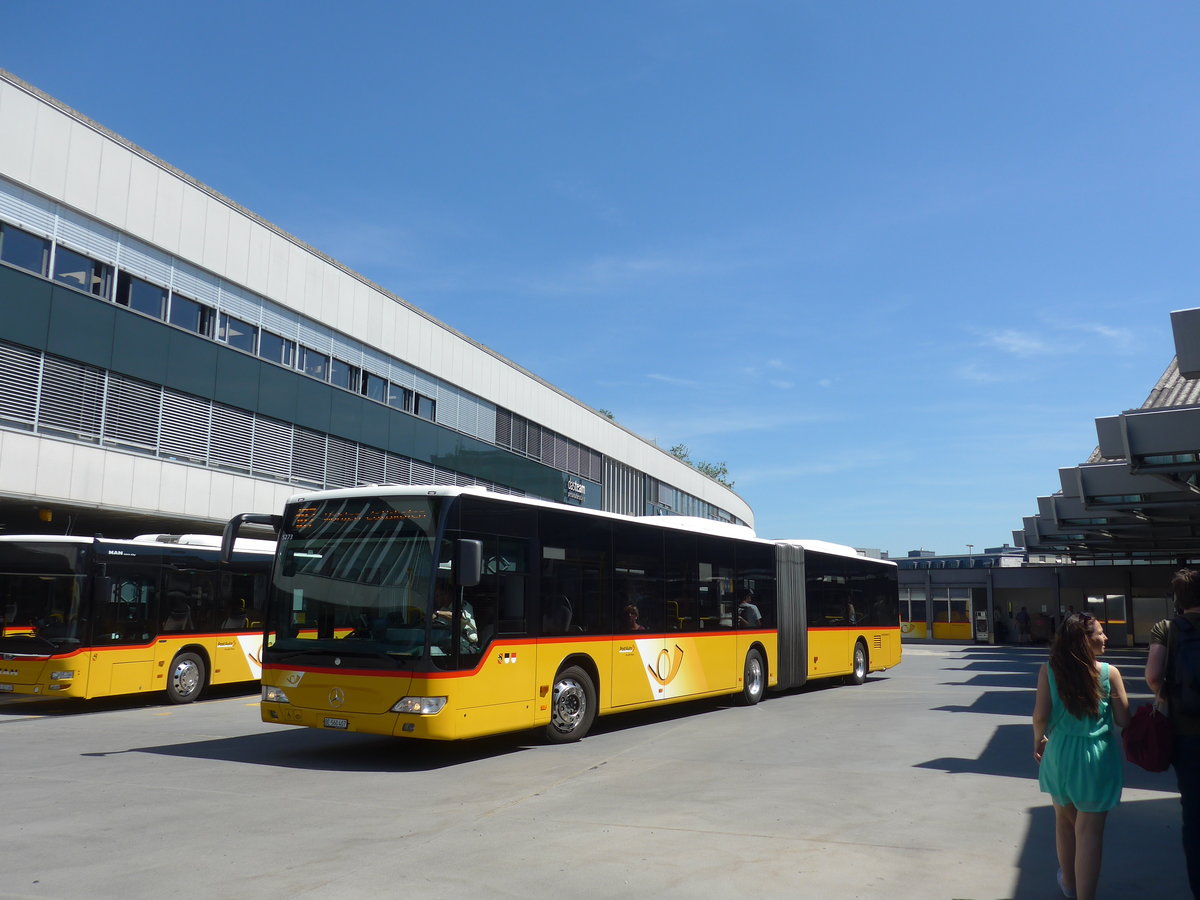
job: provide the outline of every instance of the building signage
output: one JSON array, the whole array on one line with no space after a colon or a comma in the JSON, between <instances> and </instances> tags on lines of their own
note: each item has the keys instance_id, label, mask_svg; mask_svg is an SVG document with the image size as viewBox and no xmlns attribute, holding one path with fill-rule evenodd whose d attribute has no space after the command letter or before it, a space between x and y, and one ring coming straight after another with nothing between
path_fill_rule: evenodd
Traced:
<instances>
[{"instance_id":1,"label":"building signage","mask_svg":"<svg viewBox=\"0 0 1200 900\"><path fill-rule=\"evenodd\" d=\"M583 504L586 501L587 485L579 481L572 479L568 479L566 483L566 500L576 502Z\"/></svg>"}]
</instances>

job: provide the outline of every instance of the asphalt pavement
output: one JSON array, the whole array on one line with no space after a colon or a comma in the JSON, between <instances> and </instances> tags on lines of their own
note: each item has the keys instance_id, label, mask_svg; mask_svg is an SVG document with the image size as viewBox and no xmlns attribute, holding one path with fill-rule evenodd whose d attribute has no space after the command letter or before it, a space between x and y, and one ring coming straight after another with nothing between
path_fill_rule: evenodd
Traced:
<instances>
[{"instance_id":1,"label":"asphalt pavement","mask_svg":"<svg viewBox=\"0 0 1200 900\"><path fill-rule=\"evenodd\" d=\"M0 898L185 897L228 898L491 897L771 897L989 900L1056 897L1052 808L1037 786L1029 720L1041 648L906 644L903 664L858 686L822 684L771 696L753 709L708 700L604 718L579 744L552 747L533 732L459 744L417 744L384 738L262 724L255 695L226 691L185 708L146 698L74 703L0 699L0 757L3 761ZM1124 801L1109 817L1100 898L1186 898L1173 774L1152 775L1127 765ZM1136 699L1145 698L1143 650L1109 651Z\"/></svg>"}]
</instances>

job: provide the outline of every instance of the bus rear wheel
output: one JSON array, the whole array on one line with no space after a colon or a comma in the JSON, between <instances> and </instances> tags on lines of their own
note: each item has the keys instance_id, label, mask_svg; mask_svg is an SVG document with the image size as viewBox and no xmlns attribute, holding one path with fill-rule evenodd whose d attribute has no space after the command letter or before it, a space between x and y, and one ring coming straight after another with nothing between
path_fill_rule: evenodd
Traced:
<instances>
[{"instance_id":1,"label":"bus rear wheel","mask_svg":"<svg viewBox=\"0 0 1200 900\"><path fill-rule=\"evenodd\" d=\"M172 703L181 704L193 702L203 690L206 672L203 659L195 653L185 652L177 654L172 662L168 675L166 690L167 696Z\"/></svg>"},{"instance_id":2,"label":"bus rear wheel","mask_svg":"<svg viewBox=\"0 0 1200 900\"><path fill-rule=\"evenodd\" d=\"M865 682L868 669L868 659L867 650L865 645L860 639L855 645L853 659L853 666L851 674L847 678L848 682L852 684L860 685Z\"/></svg>"},{"instance_id":3,"label":"bus rear wheel","mask_svg":"<svg viewBox=\"0 0 1200 900\"><path fill-rule=\"evenodd\" d=\"M577 741L586 735L595 719L596 711L596 689L589 675L578 666L571 666L561 671L555 678L552 695L551 719L546 731L548 741L552 743L565 743Z\"/></svg>"},{"instance_id":4,"label":"bus rear wheel","mask_svg":"<svg viewBox=\"0 0 1200 900\"><path fill-rule=\"evenodd\" d=\"M766 672L762 654L756 649L750 649L746 656L744 667L742 690L737 697L741 705L750 706L757 704L763 698L766 682Z\"/></svg>"}]
</instances>

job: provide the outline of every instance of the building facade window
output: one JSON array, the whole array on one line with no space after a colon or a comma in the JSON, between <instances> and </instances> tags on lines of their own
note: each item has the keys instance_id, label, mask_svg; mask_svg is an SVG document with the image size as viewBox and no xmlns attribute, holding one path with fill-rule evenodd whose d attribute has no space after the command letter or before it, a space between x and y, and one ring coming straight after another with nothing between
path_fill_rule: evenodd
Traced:
<instances>
[{"instance_id":1,"label":"building facade window","mask_svg":"<svg viewBox=\"0 0 1200 900\"><path fill-rule=\"evenodd\" d=\"M420 394L415 394L415 406L414 411L417 416L434 422L436 418L436 401L433 399Z\"/></svg>"},{"instance_id":2,"label":"building facade window","mask_svg":"<svg viewBox=\"0 0 1200 900\"><path fill-rule=\"evenodd\" d=\"M0 221L0 261L28 270L45 277L48 270L51 242L48 240Z\"/></svg>"},{"instance_id":3,"label":"building facade window","mask_svg":"<svg viewBox=\"0 0 1200 900\"><path fill-rule=\"evenodd\" d=\"M359 369L339 359L333 358L331 367L330 382L338 387L357 392L359 388Z\"/></svg>"},{"instance_id":4,"label":"building facade window","mask_svg":"<svg viewBox=\"0 0 1200 900\"><path fill-rule=\"evenodd\" d=\"M118 304L162 320L166 311L168 294L167 290L135 277L125 271L118 274L116 298Z\"/></svg>"},{"instance_id":5,"label":"building facade window","mask_svg":"<svg viewBox=\"0 0 1200 900\"><path fill-rule=\"evenodd\" d=\"M323 381L327 380L329 368L329 357L325 354L319 352L307 347L301 346L299 353L300 360L299 365L300 370L311 377Z\"/></svg>"},{"instance_id":6,"label":"building facade window","mask_svg":"<svg viewBox=\"0 0 1200 900\"><path fill-rule=\"evenodd\" d=\"M79 253L59 245L54 252L54 279L89 293L107 299L111 298L112 267Z\"/></svg>"},{"instance_id":7,"label":"building facade window","mask_svg":"<svg viewBox=\"0 0 1200 900\"><path fill-rule=\"evenodd\" d=\"M387 381L379 376L370 373L364 372L362 380L362 391L363 395L374 401L382 403L386 402L387 386Z\"/></svg>"},{"instance_id":8,"label":"building facade window","mask_svg":"<svg viewBox=\"0 0 1200 900\"><path fill-rule=\"evenodd\" d=\"M269 361L290 368L294 365L296 343L264 330L259 334L259 346L258 355Z\"/></svg>"},{"instance_id":9,"label":"building facade window","mask_svg":"<svg viewBox=\"0 0 1200 900\"><path fill-rule=\"evenodd\" d=\"M209 307L177 294L172 293L170 298L169 321L172 325L185 329L206 337L212 338L214 310Z\"/></svg>"},{"instance_id":10,"label":"building facade window","mask_svg":"<svg viewBox=\"0 0 1200 900\"><path fill-rule=\"evenodd\" d=\"M223 313L220 319L219 339L231 346L252 354L256 353L257 346L258 330L257 326Z\"/></svg>"},{"instance_id":11,"label":"building facade window","mask_svg":"<svg viewBox=\"0 0 1200 900\"><path fill-rule=\"evenodd\" d=\"M406 388L389 382L388 386L387 403L392 408L408 412L412 412L413 402L413 392Z\"/></svg>"}]
</instances>

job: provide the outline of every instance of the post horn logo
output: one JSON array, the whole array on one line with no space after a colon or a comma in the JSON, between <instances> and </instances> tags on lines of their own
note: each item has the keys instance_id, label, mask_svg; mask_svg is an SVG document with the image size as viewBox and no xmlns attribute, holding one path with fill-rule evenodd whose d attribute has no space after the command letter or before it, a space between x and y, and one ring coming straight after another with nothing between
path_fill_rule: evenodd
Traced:
<instances>
[{"instance_id":1,"label":"post horn logo","mask_svg":"<svg viewBox=\"0 0 1200 900\"><path fill-rule=\"evenodd\" d=\"M655 667L646 666L652 678L661 685L666 686L676 677L681 667L684 655L684 651L676 644L674 658L667 649L661 650L657 658Z\"/></svg>"}]
</instances>

